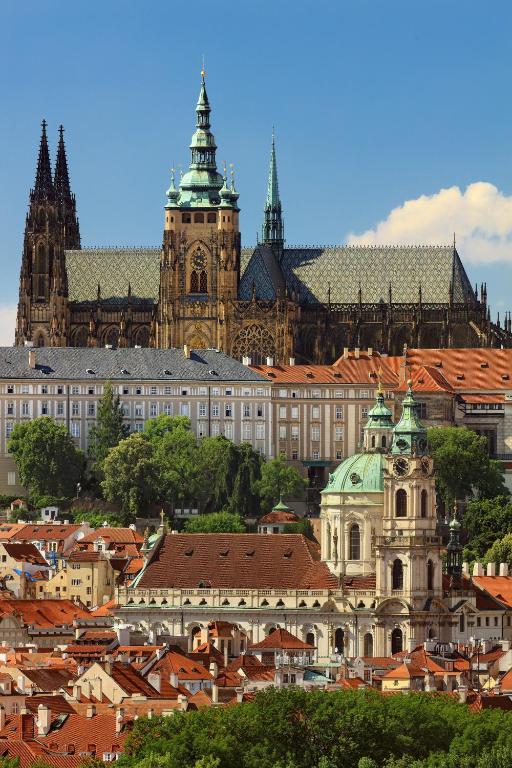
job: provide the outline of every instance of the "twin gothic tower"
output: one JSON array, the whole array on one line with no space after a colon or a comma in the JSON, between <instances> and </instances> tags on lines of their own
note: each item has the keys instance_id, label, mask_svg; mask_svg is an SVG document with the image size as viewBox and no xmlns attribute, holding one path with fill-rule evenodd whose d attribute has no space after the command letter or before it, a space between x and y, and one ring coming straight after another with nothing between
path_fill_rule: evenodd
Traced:
<instances>
[{"instance_id":1,"label":"twin gothic tower","mask_svg":"<svg viewBox=\"0 0 512 768\"><path fill-rule=\"evenodd\" d=\"M503 325L491 323L485 285L478 294L471 285L454 246L286 247L273 137L261 242L252 248L241 248L238 196L232 172L231 179L217 171L215 139L210 128L210 105L202 72L189 169L176 184L173 172L165 206L163 242L161 248L81 248L75 198L71 193L62 128L60 132L55 169L51 168L45 122L42 131L35 185L30 194L23 249L15 344L32 343L36 346L116 346L218 348L236 358L249 357L255 365L270 357L280 364L295 356L299 362L332 363L343 347L370 347L382 353L401 354L404 345L422 347L512 346L512 320L508 314Z\"/></svg>"}]
</instances>

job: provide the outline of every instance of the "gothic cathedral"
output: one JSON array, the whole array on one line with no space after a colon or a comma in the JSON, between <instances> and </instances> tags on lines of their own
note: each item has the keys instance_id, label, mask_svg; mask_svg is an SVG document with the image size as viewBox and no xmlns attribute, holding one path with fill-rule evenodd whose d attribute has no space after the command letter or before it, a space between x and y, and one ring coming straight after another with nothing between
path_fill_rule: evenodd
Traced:
<instances>
[{"instance_id":1,"label":"gothic cathedral","mask_svg":"<svg viewBox=\"0 0 512 768\"><path fill-rule=\"evenodd\" d=\"M404 346L439 347L512 346L512 321L508 314L503 324L491 322L485 284L479 290L471 286L455 246L289 247L285 244L282 210L278 184L275 142L272 138L268 186L261 240L254 247L241 248L239 196L232 176L217 170L215 139L210 128L210 105L202 72L189 170L176 182L173 174L165 206L162 248L81 248L75 197L71 192L62 126L60 132L55 169L51 168L45 121L42 130L35 184L31 191L25 229L15 344L30 342L37 346L116 346L218 348L237 358L249 357L255 365L270 357L279 364L294 356L300 362L331 363L344 347L370 347L383 353L400 354Z\"/></svg>"}]
</instances>

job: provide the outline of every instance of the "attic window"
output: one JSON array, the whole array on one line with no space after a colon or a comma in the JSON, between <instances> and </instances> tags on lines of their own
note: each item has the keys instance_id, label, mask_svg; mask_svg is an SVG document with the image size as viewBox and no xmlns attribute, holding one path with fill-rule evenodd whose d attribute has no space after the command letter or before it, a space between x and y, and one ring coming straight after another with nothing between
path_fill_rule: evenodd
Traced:
<instances>
[{"instance_id":1,"label":"attic window","mask_svg":"<svg viewBox=\"0 0 512 768\"><path fill-rule=\"evenodd\" d=\"M87 375L88 374L94 375L95 373L94 369L88 368L86 370Z\"/></svg>"},{"instance_id":2,"label":"attic window","mask_svg":"<svg viewBox=\"0 0 512 768\"><path fill-rule=\"evenodd\" d=\"M190 548L184 551L185 556L189 557L193 555L194 549L192 548Z\"/></svg>"},{"instance_id":3,"label":"attic window","mask_svg":"<svg viewBox=\"0 0 512 768\"><path fill-rule=\"evenodd\" d=\"M171 375L171 371L168 369L166 369L163 371L164 375L168 375L167 376Z\"/></svg>"},{"instance_id":4,"label":"attic window","mask_svg":"<svg viewBox=\"0 0 512 768\"><path fill-rule=\"evenodd\" d=\"M443 366L443 365L442 361L436 361L435 363L435 367L440 368L444 367Z\"/></svg>"},{"instance_id":5,"label":"attic window","mask_svg":"<svg viewBox=\"0 0 512 768\"><path fill-rule=\"evenodd\" d=\"M489 368L489 366L488 362L481 362L480 365L481 368Z\"/></svg>"},{"instance_id":6,"label":"attic window","mask_svg":"<svg viewBox=\"0 0 512 768\"><path fill-rule=\"evenodd\" d=\"M501 378L503 379L501 380L509 380L509 374L502 374Z\"/></svg>"},{"instance_id":7,"label":"attic window","mask_svg":"<svg viewBox=\"0 0 512 768\"><path fill-rule=\"evenodd\" d=\"M254 556L255 552L255 550L254 549L250 549L245 552L245 556L247 557L251 557Z\"/></svg>"},{"instance_id":8,"label":"attic window","mask_svg":"<svg viewBox=\"0 0 512 768\"><path fill-rule=\"evenodd\" d=\"M125 368L122 368L121 371L122 374L125 375L129 375L129 371Z\"/></svg>"},{"instance_id":9,"label":"attic window","mask_svg":"<svg viewBox=\"0 0 512 768\"><path fill-rule=\"evenodd\" d=\"M269 372L267 373L268 377L273 378L277 377L275 376L277 375L273 372Z\"/></svg>"},{"instance_id":10,"label":"attic window","mask_svg":"<svg viewBox=\"0 0 512 768\"><path fill-rule=\"evenodd\" d=\"M465 378L464 374L457 374L456 376L457 380L464 380Z\"/></svg>"},{"instance_id":11,"label":"attic window","mask_svg":"<svg viewBox=\"0 0 512 768\"><path fill-rule=\"evenodd\" d=\"M311 372L307 372L306 375L307 378L314 378L314 374Z\"/></svg>"},{"instance_id":12,"label":"attic window","mask_svg":"<svg viewBox=\"0 0 512 768\"><path fill-rule=\"evenodd\" d=\"M287 558L287 559L291 558L293 551L291 548L289 548L283 552L283 557Z\"/></svg>"},{"instance_id":13,"label":"attic window","mask_svg":"<svg viewBox=\"0 0 512 768\"><path fill-rule=\"evenodd\" d=\"M217 376L218 374L215 370L211 369L213 370L209 370L209 375L213 376Z\"/></svg>"},{"instance_id":14,"label":"attic window","mask_svg":"<svg viewBox=\"0 0 512 768\"><path fill-rule=\"evenodd\" d=\"M342 378L342 374L338 372L334 372L333 375L336 378Z\"/></svg>"},{"instance_id":15,"label":"attic window","mask_svg":"<svg viewBox=\"0 0 512 768\"><path fill-rule=\"evenodd\" d=\"M229 553L229 549L224 549L219 552L220 557L227 557Z\"/></svg>"}]
</instances>

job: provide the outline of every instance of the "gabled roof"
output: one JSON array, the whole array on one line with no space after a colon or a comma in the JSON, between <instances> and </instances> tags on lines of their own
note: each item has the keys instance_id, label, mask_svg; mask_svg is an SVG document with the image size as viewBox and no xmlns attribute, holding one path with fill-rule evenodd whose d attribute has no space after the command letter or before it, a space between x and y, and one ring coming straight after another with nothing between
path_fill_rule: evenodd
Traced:
<instances>
[{"instance_id":1,"label":"gabled roof","mask_svg":"<svg viewBox=\"0 0 512 768\"><path fill-rule=\"evenodd\" d=\"M120 687L129 695L143 695L149 698L159 698L159 693L131 664L127 664L120 662L115 662L104 669Z\"/></svg>"},{"instance_id":2,"label":"gabled roof","mask_svg":"<svg viewBox=\"0 0 512 768\"><path fill-rule=\"evenodd\" d=\"M132 543L139 544L143 544L144 537L135 530L130 528L114 527L100 527L83 537L80 541L81 545L95 542L99 539L103 539L107 545L124 544L128 544Z\"/></svg>"},{"instance_id":3,"label":"gabled roof","mask_svg":"<svg viewBox=\"0 0 512 768\"><path fill-rule=\"evenodd\" d=\"M39 669L23 668L21 671L41 692L48 693L67 687L70 681L77 677L67 669L52 668L48 669L40 668Z\"/></svg>"},{"instance_id":4,"label":"gabled roof","mask_svg":"<svg viewBox=\"0 0 512 768\"><path fill-rule=\"evenodd\" d=\"M15 613L24 624L33 626L37 628L52 628L72 625L75 619L88 619L91 615L87 609L70 600L62 599L50 599L28 600L12 599L14 600L0 600L0 617Z\"/></svg>"},{"instance_id":5,"label":"gabled roof","mask_svg":"<svg viewBox=\"0 0 512 768\"><path fill-rule=\"evenodd\" d=\"M394 679L401 680L415 678L425 678L426 672L414 663L405 663L405 662L394 669L391 669L383 675L383 679Z\"/></svg>"},{"instance_id":6,"label":"gabled roof","mask_svg":"<svg viewBox=\"0 0 512 768\"><path fill-rule=\"evenodd\" d=\"M171 649L166 652L152 667L151 672L161 671L167 674L174 673L178 674L178 680L204 680L211 681L212 677L210 673L199 661L189 658L183 654Z\"/></svg>"},{"instance_id":7,"label":"gabled roof","mask_svg":"<svg viewBox=\"0 0 512 768\"><path fill-rule=\"evenodd\" d=\"M285 650L312 651L316 647L301 640L285 629L277 628L261 641L250 646L250 650L253 652L256 650Z\"/></svg>"},{"instance_id":8,"label":"gabled roof","mask_svg":"<svg viewBox=\"0 0 512 768\"><path fill-rule=\"evenodd\" d=\"M484 591L494 598L494 606L490 602L487 610L508 608L512 608L512 576L474 576L472 581L479 589ZM495 601L500 601L497 604Z\"/></svg>"},{"instance_id":9,"label":"gabled roof","mask_svg":"<svg viewBox=\"0 0 512 768\"><path fill-rule=\"evenodd\" d=\"M50 525L42 523L38 524L30 524L24 525L22 529L16 532L14 539L18 541L62 541L66 539L70 536L76 533L81 529L81 525L75 524L60 524Z\"/></svg>"},{"instance_id":10,"label":"gabled roof","mask_svg":"<svg viewBox=\"0 0 512 768\"><path fill-rule=\"evenodd\" d=\"M207 587L218 588L242 588L319 589L336 588L337 580L324 563L317 561L315 548L304 536L296 534L283 534L275 537L262 534L168 534L161 546L133 585L142 588L197 588L200 583Z\"/></svg>"},{"instance_id":11,"label":"gabled roof","mask_svg":"<svg viewBox=\"0 0 512 768\"><path fill-rule=\"evenodd\" d=\"M8 555L17 561L40 565L48 568L48 563L33 544L18 544L15 543L11 544L4 544L4 550Z\"/></svg>"}]
</instances>

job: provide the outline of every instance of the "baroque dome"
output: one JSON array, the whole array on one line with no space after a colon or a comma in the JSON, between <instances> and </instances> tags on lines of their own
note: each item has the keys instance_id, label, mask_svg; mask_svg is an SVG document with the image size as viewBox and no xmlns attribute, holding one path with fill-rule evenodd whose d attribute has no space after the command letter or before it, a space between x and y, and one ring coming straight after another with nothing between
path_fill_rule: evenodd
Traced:
<instances>
[{"instance_id":1,"label":"baroque dome","mask_svg":"<svg viewBox=\"0 0 512 768\"><path fill-rule=\"evenodd\" d=\"M386 458L382 453L376 452L354 454L344 460L329 477L329 482L321 493L335 493L382 492L384 488L384 469Z\"/></svg>"}]
</instances>

